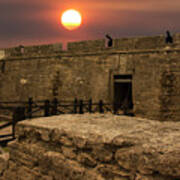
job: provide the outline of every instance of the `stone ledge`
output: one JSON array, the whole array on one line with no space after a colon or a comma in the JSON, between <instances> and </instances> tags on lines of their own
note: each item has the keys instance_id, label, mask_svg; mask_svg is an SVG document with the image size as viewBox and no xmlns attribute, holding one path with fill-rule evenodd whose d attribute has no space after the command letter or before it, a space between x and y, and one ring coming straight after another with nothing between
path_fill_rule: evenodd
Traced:
<instances>
[{"instance_id":1,"label":"stone ledge","mask_svg":"<svg viewBox=\"0 0 180 180\"><path fill-rule=\"evenodd\" d=\"M87 140L93 144L104 143L113 143L117 142L118 137L123 140L127 140L139 144L143 144L145 143L157 145L156 143L163 144L170 145L174 144L175 139L180 136L180 122L166 122L154 121L146 119L135 117L120 116L116 116L109 114L87 114L81 115L65 115L55 116L43 118L39 118L32 120L27 120L18 124L17 129L17 136L20 136L21 132L27 132L33 130L39 131L39 132L44 140L50 141L57 138L62 143L72 143L67 141L67 136L71 139L75 138L73 142L78 144L78 142L74 142L78 138L82 139ZM57 136L61 136L61 140ZM68 135L64 137L63 135Z\"/></svg>"},{"instance_id":2,"label":"stone ledge","mask_svg":"<svg viewBox=\"0 0 180 180\"><path fill-rule=\"evenodd\" d=\"M29 60L29 59L33 60L40 59L50 59L55 58L58 60L62 58L63 57L79 57L88 56L107 55L125 55L140 54L159 53L163 54L170 53L178 53L180 52L180 48L179 47L177 48L166 46L167 47L156 49L132 49L128 50L110 49L103 49L98 51L82 52L78 52L74 51L74 52L65 51L53 53L47 54L49 55L39 54L24 54L21 56L8 56L4 58L4 60L9 61Z\"/></svg>"},{"instance_id":3,"label":"stone ledge","mask_svg":"<svg viewBox=\"0 0 180 180\"><path fill-rule=\"evenodd\" d=\"M46 177L53 180L65 179L79 179L120 180L174 180L180 179L180 122L163 122L153 121L146 119L122 116L115 116L108 114L86 114L82 115L65 115L34 119L35 120L27 120L18 124L17 129L17 140L9 144L10 150L10 164L17 164L16 171L10 166L5 172L6 180L9 180L7 174L15 171L19 172L22 166L26 169L27 174L32 175L31 179L43 179ZM21 173L16 177L18 178L22 175Z\"/></svg>"}]
</instances>

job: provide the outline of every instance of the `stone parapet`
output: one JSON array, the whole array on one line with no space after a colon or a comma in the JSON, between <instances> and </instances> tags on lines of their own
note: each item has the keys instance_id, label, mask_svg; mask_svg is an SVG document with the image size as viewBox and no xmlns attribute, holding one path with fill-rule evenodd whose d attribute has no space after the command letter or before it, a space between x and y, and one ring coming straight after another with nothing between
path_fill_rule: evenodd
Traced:
<instances>
[{"instance_id":1,"label":"stone parapet","mask_svg":"<svg viewBox=\"0 0 180 180\"><path fill-rule=\"evenodd\" d=\"M180 145L179 141L180 127L180 122L161 122L138 118L131 117L95 114L85 114L83 115L66 115L43 118L36 119L22 122L17 125L17 140L9 145L10 151L10 158L8 167L3 173L3 180L15 180L19 179L24 180L82 180L170 180L180 179Z\"/></svg>"},{"instance_id":2,"label":"stone parapet","mask_svg":"<svg viewBox=\"0 0 180 180\"><path fill-rule=\"evenodd\" d=\"M173 35L173 40L174 38L173 44L169 44L165 43L165 37L164 35L154 36L149 37L147 36L120 38L114 38L112 47L107 47L106 43L107 44L105 39L95 40L88 40L76 42L71 42L67 43L67 49L63 51L62 44L63 43L49 44L44 45L24 46L20 45L20 46L4 49L6 57L9 58L13 57L34 56L42 56L42 55L46 56L50 54L54 54L56 53L63 54L64 52L71 56L75 54L93 52L94 53L100 53L106 51L115 51L120 50L118 51L146 50L154 50L163 49L168 47L168 49L175 49L175 48L179 49L180 47L180 34L178 33L177 33Z\"/></svg>"}]
</instances>

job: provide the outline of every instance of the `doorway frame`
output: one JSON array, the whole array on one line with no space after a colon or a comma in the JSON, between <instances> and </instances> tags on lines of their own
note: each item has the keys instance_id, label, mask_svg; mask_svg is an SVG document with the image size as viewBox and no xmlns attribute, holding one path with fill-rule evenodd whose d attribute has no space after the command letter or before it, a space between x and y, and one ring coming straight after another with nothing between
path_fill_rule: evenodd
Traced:
<instances>
[{"instance_id":1,"label":"doorway frame","mask_svg":"<svg viewBox=\"0 0 180 180\"><path fill-rule=\"evenodd\" d=\"M110 77L109 75L109 95L111 104L115 103L114 102L114 85L115 81L114 80L114 76L119 75L123 75L121 76L125 75L128 75L132 77L130 81L126 81L129 82L131 82L132 86L132 102L134 102L133 91L133 73L123 73L119 70L110 70L109 73Z\"/></svg>"}]
</instances>

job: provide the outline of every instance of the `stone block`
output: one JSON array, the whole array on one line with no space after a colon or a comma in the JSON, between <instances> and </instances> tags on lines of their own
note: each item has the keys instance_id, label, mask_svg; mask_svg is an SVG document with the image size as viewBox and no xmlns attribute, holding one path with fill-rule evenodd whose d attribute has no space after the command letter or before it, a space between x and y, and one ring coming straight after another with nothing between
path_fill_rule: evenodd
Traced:
<instances>
[{"instance_id":1,"label":"stone block","mask_svg":"<svg viewBox=\"0 0 180 180\"><path fill-rule=\"evenodd\" d=\"M82 164L85 166L91 167L95 167L97 163L97 161L92 157L88 154L86 153L79 153L77 156L77 160Z\"/></svg>"},{"instance_id":2,"label":"stone block","mask_svg":"<svg viewBox=\"0 0 180 180\"><path fill-rule=\"evenodd\" d=\"M85 138L81 137L73 137L73 142L75 146L79 148L83 148L86 147L87 140Z\"/></svg>"},{"instance_id":3,"label":"stone block","mask_svg":"<svg viewBox=\"0 0 180 180\"><path fill-rule=\"evenodd\" d=\"M10 153L4 152L1 148L0 146L0 177L2 175L4 171L8 168L9 154Z\"/></svg>"},{"instance_id":4,"label":"stone block","mask_svg":"<svg viewBox=\"0 0 180 180\"><path fill-rule=\"evenodd\" d=\"M71 140L66 136L61 136L59 140L59 142L66 146L73 146L73 144L72 140Z\"/></svg>"},{"instance_id":5,"label":"stone block","mask_svg":"<svg viewBox=\"0 0 180 180\"><path fill-rule=\"evenodd\" d=\"M68 43L67 46L68 50L71 51L91 51L100 50L104 48L105 48L105 41L103 40L95 40L93 41L84 41L78 42Z\"/></svg>"},{"instance_id":6,"label":"stone block","mask_svg":"<svg viewBox=\"0 0 180 180\"><path fill-rule=\"evenodd\" d=\"M131 174L132 173L127 170L122 168L119 168L118 166L110 164L101 164L96 167L96 171L100 173L105 179L118 179L118 177L124 179L122 178L127 179L128 179L128 178Z\"/></svg>"},{"instance_id":7,"label":"stone block","mask_svg":"<svg viewBox=\"0 0 180 180\"><path fill-rule=\"evenodd\" d=\"M112 150L108 149L105 148L107 147L99 146L94 146L92 150L92 154L94 158L100 161L104 162L108 162L112 161L113 155L113 154Z\"/></svg>"},{"instance_id":8,"label":"stone block","mask_svg":"<svg viewBox=\"0 0 180 180\"><path fill-rule=\"evenodd\" d=\"M75 148L67 147L63 146L61 147L62 151L62 154L67 158L72 159L76 157L76 155L74 151L75 151Z\"/></svg>"}]
</instances>

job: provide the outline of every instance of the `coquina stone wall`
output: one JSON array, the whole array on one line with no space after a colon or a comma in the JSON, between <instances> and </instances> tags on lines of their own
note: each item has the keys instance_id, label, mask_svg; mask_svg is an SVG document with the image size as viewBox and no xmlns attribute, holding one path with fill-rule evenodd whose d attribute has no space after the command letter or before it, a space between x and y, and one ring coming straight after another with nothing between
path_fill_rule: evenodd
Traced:
<instances>
[{"instance_id":1,"label":"coquina stone wall","mask_svg":"<svg viewBox=\"0 0 180 180\"><path fill-rule=\"evenodd\" d=\"M10 155L8 163L6 161L6 167L0 173L0 180L180 180L180 174L180 122L165 122L151 121L147 119L135 118L131 117L96 114L86 115L66 115L35 119L22 122L17 125L17 140L9 144L10 151ZM2 162L0 157L0 168Z\"/></svg>"},{"instance_id":2,"label":"coquina stone wall","mask_svg":"<svg viewBox=\"0 0 180 180\"><path fill-rule=\"evenodd\" d=\"M87 41L68 43L66 52L62 50L62 44L58 44L37 46L18 47L5 49L6 56L0 60L0 101L27 101L30 96L35 100L53 99L55 97L62 100L72 100L75 98L86 100L90 98L97 102L101 99L108 103L112 103L114 99L114 94L113 84L114 86L113 76L119 74L131 74L133 78L132 80L133 94L133 110L135 115L153 119L179 121L180 115L180 60L180 34L174 35L174 43L170 45L165 44L165 36L130 38L115 39L113 47L109 48L105 47L105 40Z\"/></svg>"}]
</instances>

